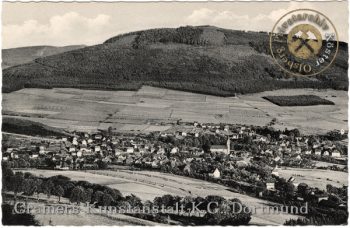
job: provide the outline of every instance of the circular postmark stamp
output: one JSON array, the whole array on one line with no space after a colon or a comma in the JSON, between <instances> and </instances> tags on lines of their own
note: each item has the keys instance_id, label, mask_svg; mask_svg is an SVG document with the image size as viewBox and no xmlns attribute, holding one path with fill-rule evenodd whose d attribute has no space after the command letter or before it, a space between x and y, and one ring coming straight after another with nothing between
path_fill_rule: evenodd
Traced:
<instances>
[{"instance_id":1,"label":"circular postmark stamp","mask_svg":"<svg viewBox=\"0 0 350 228\"><path fill-rule=\"evenodd\" d=\"M270 35L270 47L271 53L277 64L285 71L293 75L300 76L310 76L318 74L327 69L333 62L337 54L339 45L338 33L333 23L323 14L315 10L309 9L297 9L289 12L281 17L274 26Z\"/></svg>"}]
</instances>

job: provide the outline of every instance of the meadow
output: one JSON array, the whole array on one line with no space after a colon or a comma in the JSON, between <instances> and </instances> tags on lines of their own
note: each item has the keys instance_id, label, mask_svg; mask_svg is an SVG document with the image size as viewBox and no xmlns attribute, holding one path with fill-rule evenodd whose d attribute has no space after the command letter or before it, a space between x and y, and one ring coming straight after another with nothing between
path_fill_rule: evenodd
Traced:
<instances>
[{"instance_id":1,"label":"meadow","mask_svg":"<svg viewBox=\"0 0 350 228\"><path fill-rule=\"evenodd\" d=\"M75 207L79 207L79 213L69 213L67 209L67 213L33 213L35 218L38 222L40 226L58 225L63 226L81 226L85 225L94 226L102 226L100 225L109 226L125 226L129 225L148 226L161 225L161 224L154 222L133 217L124 214L108 213L102 213L91 211L89 212L86 204L74 205L70 202L68 198L60 197L60 203L58 203L58 197L52 195L48 198L47 194L39 193L39 201L37 200L37 196L32 196L28 197L21 195L17 197L23 200L27 200L28 204L33 207L36 208L53 207L57 208L58 206L70 208ZM3 197L3 201L9 203L13 203L13 196L11 193L7 193L5 199Z\"/></svg>"},{"instance_id":2,"label":"meadow","mask_svg":"<svg viewBox=\"0 0 350 228\"><path fill-rule=\"evenodd\" d=\"M48 177L56 175L63 175L75 180L84 180L93 183L105 185L119 190L124 196L127 195L133 194L144 200L153 200L155 197L167 194L183 196L199 196L204 197L208 195L218 195L227 198L238 198L245 204L257 208L257 213L253 215L250 224L259 225L278 225L283 224L288 218L297 218L297 215L285 214L262 214L262 207L266 206L277 205L274 203L270 202L228 190L225 186L205 181L164 173L148 171L127 171L123 170L115 171L108 170L78 171L63 171L45 170L45 173L41 170L32 169L30 170L22 170L39 176Z\"/></svg>"},{"instance_id":3,"label":"meadow","mask_svg":"<svg viewBox=\"0 0 350 228\"><path fill-rule=\"evenodd\" d=\"M300 183L305 183L311 186L316 187L323 190L326 190L326 185L329 184L338 187L348 186L348 172L332 171L333 170L307 169L295 168L285 167L279 171L279 176L288 179L293 176L295 178L295 182Z\"/></svg>"},{"instance_id":4,"label":"meadow","mask_svg":"<svg viewBox=\"0 0 350 228\"><path fill-rule=\"evenodd\" d=\"M3 116L26 119L45 124L52 127L62 128L69 131L76 130L89 132L112 127L119 131L147 132L154 131L164 131L170 128L179 120L187 122L197 121L205 123L222 123L241 124L263 126L269 123L272 119L276 119L275 127L279 129L290 128L297 128L302 132L308 134L317 134L336 129L347 129L347 95L346 91L330 90L298 89L288 89L269 91L232 97L223 97L208 95L165 89L147 86L143 86L139 91L106 91L63 88L47 89L24 89L3 95ZM281 96L286 94L291 95L314 95L332 101L334 105L282 107L274 104L264 99L265 96Z\"/></svg>"}]
</instances>

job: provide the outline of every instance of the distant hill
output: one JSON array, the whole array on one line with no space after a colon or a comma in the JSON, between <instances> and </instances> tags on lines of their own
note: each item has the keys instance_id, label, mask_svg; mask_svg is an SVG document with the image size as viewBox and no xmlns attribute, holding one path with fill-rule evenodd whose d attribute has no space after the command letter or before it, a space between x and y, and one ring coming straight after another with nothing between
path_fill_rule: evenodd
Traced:
<instances>
[{"instance_id":1,"label":"distant hill","mask_svg":"<svg viewBox=\"0 0 350 228\"><path fill-rule=\"evenodd\" d=\"M41 88L64 87L113 90L134 90L139 89L141 85L155 86L216 95L229 96L238 93L247 93L284 88L330 88L347 90L348 86L347 71L348 47L346 43L341 43L339 52L334 65L322 74L312 78L292 77L285 74L275 63L269 53L269 37L267 33L261 32L247 32L224 29L210 26L187 27L156 29L128 33L111 38L102 44L66 52L56 55L36 59L32 62L18 66L8 68L3 71L3 92L9 92L26 87L37 87Z\"/></svg>"},{"instance_id":2,"label":"distant hill","mask_svg":"<svg viewBox=\"0 0 350 228\"><path fill-rule=\"evenodd\" d=\"M85 47L84 45L73 45L71 46L58 47L52 46L36 46L24 47L7 49L3 49L2 52L2 68L4 69L9 67L18 65L30 62L37 58L42 57L44 57L61 53Z\"/></svg>"},{"instance_id":3,"label":"distant hill","mask_svg":"<svg viewBox=\"0 0 350 228\"><path fill-rule=\"evenodd\" d=\"M58 128L48 126L41 123L28 120L24 119L15 118L7 117L3 117L2 122L2 131L5 132L19 134L37 136L66 136L70 135L70 134L63 130Z\"/></svg>"}]
</instances>

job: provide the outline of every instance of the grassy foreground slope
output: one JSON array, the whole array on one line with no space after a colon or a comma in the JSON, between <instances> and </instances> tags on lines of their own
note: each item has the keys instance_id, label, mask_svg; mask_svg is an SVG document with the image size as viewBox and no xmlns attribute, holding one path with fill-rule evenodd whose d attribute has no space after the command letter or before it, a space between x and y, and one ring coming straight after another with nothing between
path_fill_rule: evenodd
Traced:
<instances>
[{"instance_id":1,"label":"grassy foreground slope","mask_svg":"<svg viewBox=\"0 0 350 228\"><path fill-rule=\"evenodd\" d=\"M284 88L322 88L347 89L348 85L347 72L347 44L342 43L335 64L325 72L313 78L291 77L282 72L269 54L268 33L262 33L237 31L208 26L188 27L173 29L154 29L130 33L113 37L102 44L71 51L56 55L36 59L32 62L3 70L3 92L9 92L26 87L50 88L55 87L67 87L97 89L113 89L134 90L139 89L141 85L148 85L216 95L228 96L238 93L247 93Z\"/></svg>"},{"instance_id":2,"label":"grassy foreground slope","mask_svg":"<svg viewBox=\"0 0 350 228\"><path fill-rule=\"evenodd\" d=\"M2 67L3 69L14 66L30 62L37 58L53 55L73 50L85 47L84 45L72 45L70 46L59 47L49 46L37 46L23 47L17 48L3 49L2 52Z\"/></svg>"}]
</instances>

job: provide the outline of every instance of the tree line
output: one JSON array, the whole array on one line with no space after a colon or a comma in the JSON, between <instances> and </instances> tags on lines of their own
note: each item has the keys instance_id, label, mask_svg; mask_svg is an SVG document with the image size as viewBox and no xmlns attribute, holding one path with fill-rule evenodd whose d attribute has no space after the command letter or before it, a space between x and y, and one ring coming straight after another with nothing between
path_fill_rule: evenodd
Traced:
<instances>
[{"instance_id":1,"label":"tree line","mask_svg":"<svg viewBox=\"0 0 350 228\"><path fill-rule=\"evenodd\" d=\"M189 209L193 202L203 201L201 208L205 209L209 203L215 200L219 202L212 211L218 210L215 214L207 213L205 216L206 221L214 225L224 224L228 225L241 224L248 224L251 213L241 212L223 216L219 212L222 207L230 201L218 196L207 196L206 198L196 197L182 197L169 195L165 195L161 197L157 197L152 201L142 202L140 198L132 194L124 197L118 190L105 186L97 184L93 184L86 181L73 181L69 178L61 175L54 176L46 178L34 176L33 174L26 172L14 172L3 162L2 169L3 192L13 192L15 202L19 194L26 197L26 202L31 196L40 201L40 194L45 194L49 200L53 196L57 196L58 200L57 203L60 203L62 197L69 199L70 203L79 205L82 204L92 204L96 207L107 207L109 206L139 208L146 206L152 208L155 206L159 208L171 208L175 210L176 204L186 204L185 209ZM130 215L158 222L167 223L167 213L154 213L150 212L149 214L128 214ZM240 202L237 198L230 200ZM192 221L197 221L194 217ZM243 209L246 206L242 204ZM187 217L189 215L181 215Z\"/></svg>"}]
</instances>

